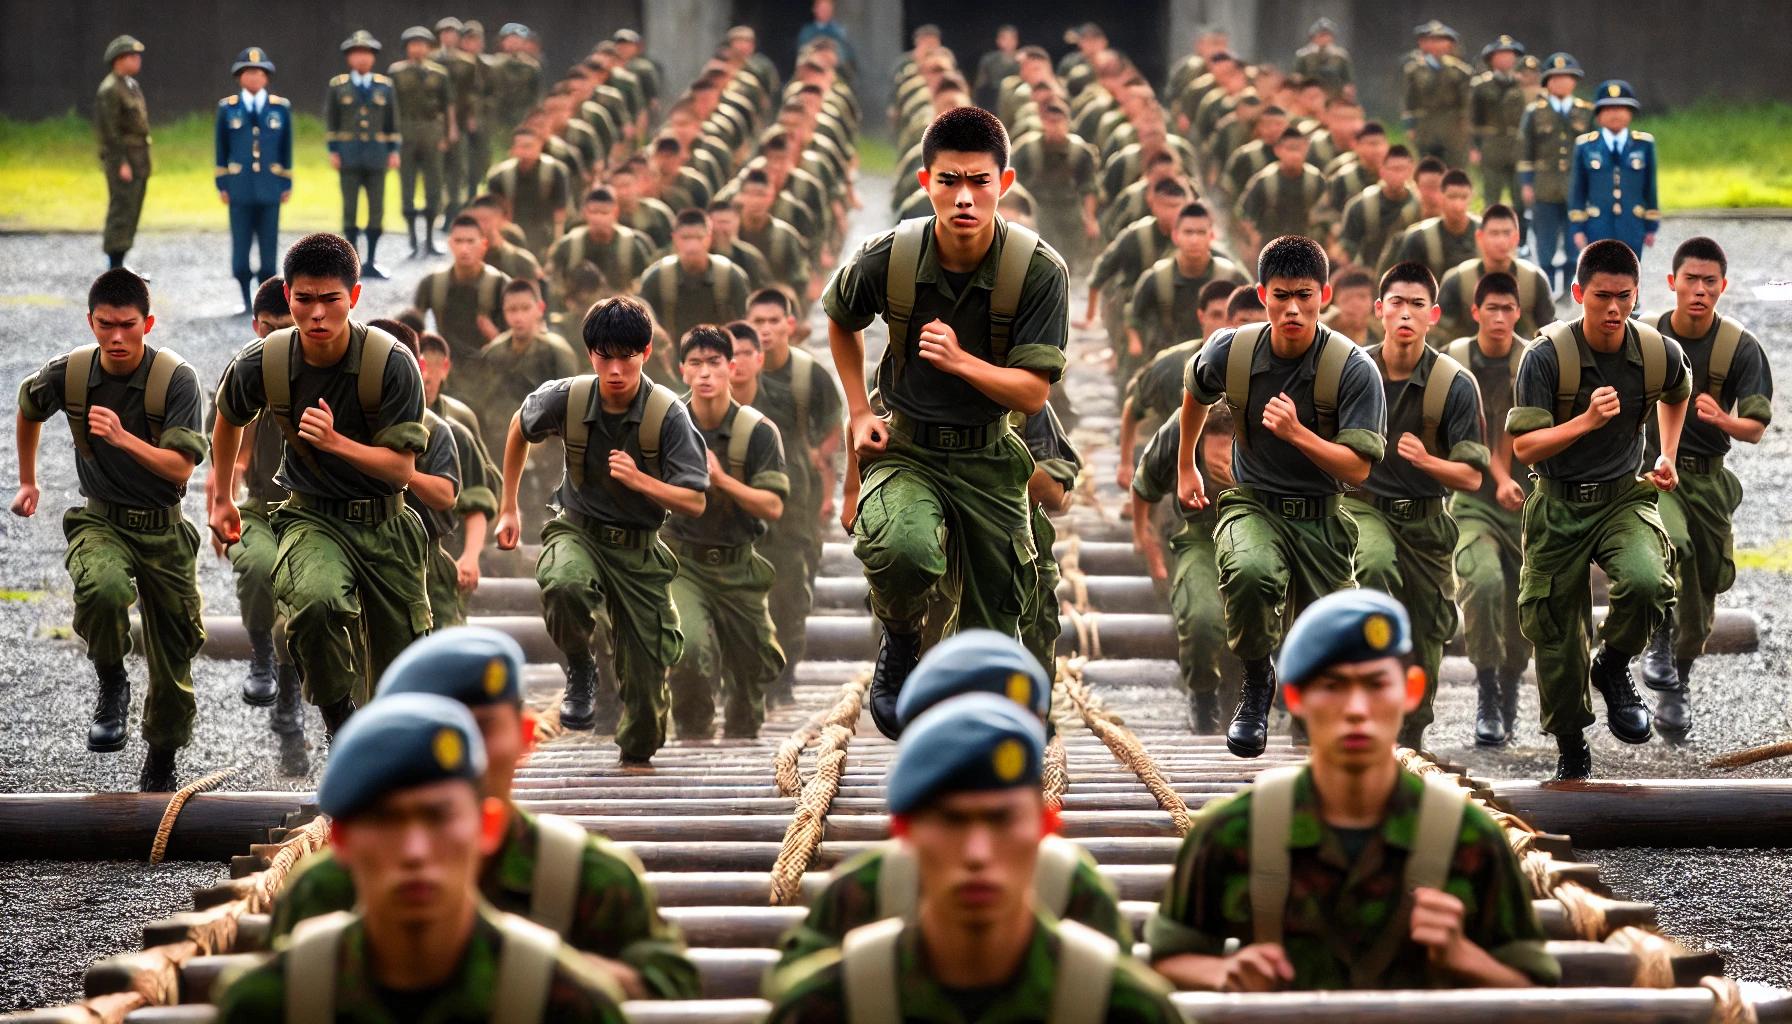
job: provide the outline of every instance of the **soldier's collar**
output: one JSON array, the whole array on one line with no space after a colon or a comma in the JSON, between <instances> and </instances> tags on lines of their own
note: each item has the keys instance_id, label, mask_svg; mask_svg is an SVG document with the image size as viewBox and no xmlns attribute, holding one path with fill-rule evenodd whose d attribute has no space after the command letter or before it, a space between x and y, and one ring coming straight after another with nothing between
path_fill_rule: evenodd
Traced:
<instances>
[{"instance_id":1,"label":"soldier's collar","mask_svg":"<svg viewBox=\"0 0 1792 1024\"><path fill-rule=\"evenodd\" d=\"M143 354L137 366L125 381L125 385L129 388L141 391L146 389L149 374L157 354L157 349L146 343L143 350ZM89 390L107 375L100 357L96 354L89 371Z\"/></svg>"},{"instance_id":2,"label":"soldier's collar","mask_svg":"<svg viewBox=\"0 0 1792 1024\"><path fill-rule=\"evenodd\" d=\"M1410 375L1403 383L1409 386L1415 386L1422 389L1426 386L1432 369L1436 364L1439 352L1427 344L1421 344L1421 351L1418 361ZM1393 383L1388 376L1384 353L1385 341L1374 346L1373 359L1384 382Z\"/></svg>"},{"instance_id":3,"label":"soldier's collar","mask_svg":"<svg viewBox=\"0 0 1792 1024\"><path fill-rule=\"evenodd\" d=\"M654 384L643 369L638 381L636 392L623 416L623 424L639 424L644 416L646 401ZM584 414L584 422L596 424L604 413L601 392L601 379L593 387L589 402Z\"/></svg>"},{"instance_id":4,"label":"soldier's collar","mask_svg":"<svg viewBox=\"0 0 1792 1024\"><path fill-rule=\"evenodd\" d=\"M1007 233L1006 221L998 214L994 217L995 229L992 244L975 271L967 286L993 291L999 269L1001 252ZM922 252L918 266L916 280L918 284L930 284L937 285L941 282L944 272L938 258L937 239L936 233L938 218L936 214L930 221L930 227L924 234Z\"/></svg>"},{"instance_id":5,"label":"soldier's collar","mask_svg":"<svg viewBox=\"0 0 1792 1024\"><path fill-rule=\"evenodd\" d=\"M1637 327L1637 320L1627 320L1624 340L1621 349L1628 363L1639 367L1643 365L1643 361ZM1594 352L1586 338L1584 327L1584 315L1572 322L1575 339L1585 353L1596 357L1599 353Z\"/></svg>"},{"instance_id":6,"label":"soldier's collar","mask_svg":"<svg viewBox=\"0 0 1792 1024\"><path fill-rule=\"evenodd\" d=\"M1316 376L1319 353L1323 350L1327 338L1335 332L1322 323L1316 323L1314 341L1300 357L1293 381L1303 381ZM1269 333L1265 333L1253 354L1252 373L1267 372L1272 369L1273 361L1280 357L1275 356L1272 343L1273 325ZM1248 328L1238 328L1238 332Z\"/></svg>"},{"instance_id":7,"label":"soldier's collar","mask_svg":"<svg viewBox=\"0 0 1792 1024\"><path fill-rule=\"evenodd\" d=\"M1417 811L1425 782L1400 766L1396 766L1397 777L1378 829L1379 835L1387 844L1410 850L1415 840ZM1319 848L1332 828L1324 822L1318 805L1310 764L1303 767L1295 783L1293 797L1294 804L1288 844L1290 849Z\"/></svg>"}]
</instances>

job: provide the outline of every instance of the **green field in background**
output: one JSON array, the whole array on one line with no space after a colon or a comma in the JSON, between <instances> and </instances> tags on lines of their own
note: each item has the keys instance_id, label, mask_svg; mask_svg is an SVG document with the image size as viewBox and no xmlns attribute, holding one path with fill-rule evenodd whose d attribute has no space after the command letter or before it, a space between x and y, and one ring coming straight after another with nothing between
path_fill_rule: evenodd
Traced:
<instances>
[{"instance_id":1,"label":"green field in background","mask_svg":"<svg viewBox=\"0 0 1792 1024\"><path fill-rule=\"evenodd\" d=\"M1661 206L1667 211L1702 208L1792 207L1792 104L1737 105L1711 101L1678 111L1638 119L1637 128L1654 133L1661 160ZM107 202L89 122L73 114L29 124L0 118L0 230L99 231ZM213 118L208 114L194 114L154 128L153 169L141 225L144 230L226 230L228 215L213 186ZM289 230L328 230L340 227L340 194L335 173L329 167L322 123L314 116L296 115L294 195L282 215L282 227ZM861 166L867 173L889 172L897 158L886 141L869 137L861 143ZM388 178L385 226L388 231L402 230L397 173Z\"/></svg>"}]
</instances>

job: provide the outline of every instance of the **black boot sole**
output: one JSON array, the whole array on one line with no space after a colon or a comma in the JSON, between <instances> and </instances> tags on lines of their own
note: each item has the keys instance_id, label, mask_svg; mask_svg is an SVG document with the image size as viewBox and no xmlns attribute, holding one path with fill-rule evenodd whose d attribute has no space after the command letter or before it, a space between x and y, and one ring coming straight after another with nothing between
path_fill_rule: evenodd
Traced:
<instances>
[{"instance_id":1,"label":"black boot sole","mask_svg":"<svg viewBox=\"0 0 1792 1024\"><path fill-rule=\"evenodd\" d=\"M90 739L86 745L86 749L91 752L100 753L111 753L121 751L127 744L127 739L121 738L115 742L96 745Z\"/></svg>"},{"instance_id":2,"label":"black boot sole","mask_svg":"<svg viewBox=\"0 0 1792 1024\"><path fill-rule=\"evenodd\" d=\"M1226 745L1229 752L1238 758L1253 759L1261 756L1267 750L1267 741L1254 749L1235 742L1229 735L1226 740Z\"/></svg>"},{"instance_id":3,"label":"black boot sole","mask_svg":"<svg viewBox=\"0 0 1792 1024\"><path fill-rule=\"evenodd\" d=\"M596 713L581 717L568 717L563 710L559 721L563 729L574 731L585 731L593 729L596 719Z\"/></svg>"},{"instance_id":4,"label":"black boot sole","mask_svg":"<svg viewBox=\"0 0 1792 1024\"><path fill-rule=\"evenodd\" d=\"M277 702L277 691L272 691L264 697L253 696L248 688L244 687L240 691L243 702L247 705L254 707L273 707Z\"/></svg>"}]
</instances>

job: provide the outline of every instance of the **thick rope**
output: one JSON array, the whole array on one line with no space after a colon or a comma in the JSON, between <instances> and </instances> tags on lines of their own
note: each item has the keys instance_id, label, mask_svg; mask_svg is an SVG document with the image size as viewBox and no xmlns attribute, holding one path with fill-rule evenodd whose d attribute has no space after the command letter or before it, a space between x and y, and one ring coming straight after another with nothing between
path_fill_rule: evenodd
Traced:
<instances>
[{"instance_id":1,"label":"thick rope","mask_svg":"<svg viewBox=\"0 0 1792 1024\"><path fill-rule=\"evenodd\" d=\"M1061 810L1068 783L1067 757L1061 734L1054 734L1046 748L1044 762L1042 766L1042 790L1047 807L1053 811Z\"/></svg>"},{"instance_id":2,"label":"thick rope","mask_svg":"<svg viewBox=\"0 0 1792 1024\"><path fill-rule=\"evenodd\" d=\"M320 815L307 824L287 835L267 868L257 874L250 894L241 901L244 913L262 913L271 909L275 895L284 883L292 868L301 858L326 847L329 837L329 820Z\"/></svg>"},{"instance_id":3,"label":"thick rope","mask_svg":"<svg viewBox=\"0 0 1792 1024\"><path fill-rule=\"evenodd\" d=\"M1080 569L1080 536L1073 534L1068 538L1066 550L1062 558L1058 559L1059 576L1072 586L1072 601L1070 606L1077 612L1087 614L1090 610L1090 605L1086 574Z\"/></svg>"},{"instance_id":4,"label":"thick rope","mask_svg":"<svg viewBox=\"0 0 1792 1024\"><path fill-rule=\"evenodd\" d=\"M798 767L801 755L820 735L833 709L823 709L814 715L782 742L774 758L774 773L780 796L789 797L800 796L803 786L803 781Z\"/></svg>"},{"instance_id":5,"label":"thick rope","mask_svg":"<svg viewBox=\"0 0 1792 1024\"><path fill-rule=\"evenodd\" d=\"M1700 980L1700 986L1712 991L1714 999L1713 1012L1708 1024L1757 1024L1758 1016L1754 1005L1745 998L1735 980L1720 976L1708 976Z\"/></svg>"},{"instance_id":6,"label":"thick rope","mask_svg":"<svg viewBox=\"0 0 1792 1024\"><path fill-rule=\"evenodd\" d=\"M1783 741L1720 755L1708 762L1708 767L1718 769L1735 769L1763 761L1792 755L1792 741Z\"/></svg>"},{"instance_id":7,"label":"thick rope","mask_svg":"<svg viewBox=\"0 0 1792 1024\"><path fill-rule=\"evenodd\" d=\"M1063 611L1070 619L1077 638L1077 652L1082 661L1101 660L1103 656L1099 628L1100 613L1083 611L1073 604L1063 606Z\"/></svg>"},{"instance_id":8,"label":"thick rope","mask_svg":"<svg viewBox=\"0 0 1792 1024\"><path fill-rule=\"evenodd\" d=\"M1676 943L1659 935L1639 928L1627 926L1616 930L1606 941L1607 945L1626 950L1637 958L1638 966L1633 982L1634 987L1665 989L1675 987L1673 957L1681 951Z\"/></svg>"},{"instance_id":9,"label":"thick rope","mask_svg":"<svg viewBox=\"0 0 1792 1024\"><path fill-rule=\"evenodd\" d=\"M560 707L566 691L562 689L554 694L545 709L537 714L534 732L534 740L538 745L558 738L565 732L560 719Z\"/></svg>"},{"instance_id":10,"label":"thick rope","mask_svg":"<svg viewBox=\"0 0 1792 1024\"><path fill-rule=\"evenodd\" d=\"M178 790L170 800L156 831L148 861L151 865L163 862L172 830L181 811L189 799L195 794L211 790L239 771L241 767L233 767L212 773Z\"/></svg>"},{"instance_id":11,"label":"thick rope","mask_svg":"<svg viewBox=\"0 0 1792 1024\"><path fill-rule=\"evenodd\" d=\"M796 905L802 901L802 879L824 835L827 812L838 790L847 756L847 748L856 732L863 700L871 680L871 672L867 670L845 685L840 699L827 715L817 748L815 773L803 787L796 811L784 837L780 853L771 871L770 904L774 906Z\"/></svg>"},{"instance_id":12,"label":"thick rope","mask_svg":"<svg viewBox=\"0 0 1792 1024\"><path fill-rule=\"evenodd\" d=\"M1192 829L1192 819L1185 801L1169 784L1153 759L1133 734L1104 710L1098 698L1089 691L1081 677L1086 658L1058 658L1058 680L1065 698L1081 717L1084 724L1104 743L1117 759L1127 766L1145 785L1163 810L1169 814L1179 833L1185 835Z\"/></svg>"}]
</instances>

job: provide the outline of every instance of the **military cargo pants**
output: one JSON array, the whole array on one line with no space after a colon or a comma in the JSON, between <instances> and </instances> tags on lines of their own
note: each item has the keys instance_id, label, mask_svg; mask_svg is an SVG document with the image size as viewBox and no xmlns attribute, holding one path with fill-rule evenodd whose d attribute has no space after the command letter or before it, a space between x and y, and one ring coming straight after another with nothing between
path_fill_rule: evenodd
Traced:
<instances>
[{"instance_id":1,"label":"military cargo pants","mask_svg":"<svg viewBox=\"0 0 1792 1024\"><path fill-rule=\"evenodd\" d=\"M805 658L807 649L806 620L813 607L814 581L819 568L822 549L817 509L786 506L786 512L754 546L770 563L776 575L766 599L778 642L785 654L787 666L794 666Z\"/></svg>"},{"instance_id":2,"label":"military cargo pants","mask_svg":"<svg viewBox=\"0 0 1792 1024\"><path fill-rule=\"evenodd\" d=\"M667 668L681 657L684 645L678 614L670 598L670 586L679 566L672 553L656 536L640 547L608 546L599 539L608 528L595 524L586 530L563 518L550 522L542 531L543 547L536 569L547 629L557 647L570 658L590 654L595 630L601 621L610 637L622 709L616 740L624 757L649 759L666 741L668 710Z\"/></svg>"},{"instance_id":3,"label":"military cargo pants","mask_svg":"<svg viewBox=\"0 0 1792 1024\"><path fill-rule=\"evenodd\" d=\"M1346 512L1310 519L1287 518L1268 503L1275 500L1243 487L1226 491L1218 498L1215 546L1219 588L1223 603L1227 644L1243 662L1270 656L1299 612L1317 599L1335 591L1355 586L1353 559L1357 541L1357 527ZM1304 499L1309 504L1324 499Z\"/></svg>"},{"instance_id":4,"label":"military cargo pants","mask_svg":"<svg viewBox=\"0 0 1792 1024\"><path fill-rule=\"evenodd\" d=\"M84 508L71 508L63 516L63 528L68 545L64 560L73 584L74 632L87 643L89 659L97 666L122 665L131 647L130 606L140 604L142 624L142 650L149 670L141 734L150 746L168 751L188 744L197 711L189 663L203 645L202 606L196 582L197 529L186 518L161 529L126 528Z\"/></svg>"},{"instance_id":5,"label":"military cargo pants","mask_svg":"<svg viewBox=\"0 0 1792 1024\"><path fill-rule=\"evenodd\" d=\"M1229 694L1235 692L1242 675L1238 658L1227 648L1224 604L1219 587L1216 551L1212 523L1193 523L1169 541L1174 564L1169 597L1178 645L1178 662L1182 684L1189 693L1221 691L1221 704L1229 703Z\"/></svg>"},{"instance_id":6,"label":"military cargo pants","mask_svg":"<svg viewBox=\"0 0 1792 1024\"><path fill-rule=\"evenodd\" d=\"M1456 522L1444 512L1412 519L1399 519L1358 498L1345 498L1342 504L1357 525L1356 576L1357 586L1383 591L1401 602L1409 613L1413 637L1413 662L1426 672L1425 693L1418 708L1404 717L1399 742L1417 749L1425 728L1434 720L1433 707L1444 648L1458 626L1454 556L1459 531Z\"/></svg>"},{"instance_id":7,"label":"military cargo pants","mask_svg":"<svg viewBox=\"0 0 1792 1024\"><path fill-rule=\"evenodd\" d=\"M766 599L774 578L773 564L748 548L736 562L719 561L723 549L677 546L678 569L669 589L685 640L683 653L668 673L673 720L681 738L706 740L713 737L716 689L724 696L724 737L755 738L764 720L764 689L785 667L785 655L776 638Z\"/></svg>"},{"instance_id":8,"label":"military cargo pants","mask_svg":"<svg viewBox=\"0 0 1792 1024\"><path fill-rule=\"evenodd\" d=\"M241 525L240 540L225 550L235 573L235 586L244 627L252 633L270 631L275 627L276 611L272 578L279 542L269 521L267 505L260 502L250 502L239 506Z\"/></svg>"},{"instance_id":9,"label":"military cargo pants","mask_svg":"<svg viewBox=\"0 0 1792 1024\"><path fill-rule=\"evenodd\" d=\"M484 189L486 177L491 165L491 132L487 129L482 129L464 132L462 136L466 149L466 170L467 196L469 200Z\"/></svg>"},{"instance_id":10,"label":"military cargo pants","mask_svg":"<svg viewBox=\"0 0 1792 1024\"><path fill-rule=\"evenodd\" d=\"M359 706L371 699L374 684L397 655L432 627L425 581L427 546L423 525L409 508L375 525L356 524L290 500L269 517L280 541L273 577L277 603L286 614L288 647L303 682L304 698L309 702L324 707L351 696Z\"/></svg>"},{"instance_id":11,"label":"military cargo pants","mask_svg":"<svg viewBox=\"0 0 1792 1024\"><path fill-rule=\"evenodd\" d=\"M343 211L343 234L352 240L357 232L357 217L360 194L364 189L367 199L366 232L372 237L382 231L384 193L388 169L383 164L377 168L343 167L339 172Z\"/></svg>"},{"instance_id":12,"label":"military cargo pants","mask_svg":"<svg viewBox=\"0 0 1792 1024\"><path fill-rule=\"evenodd\" d=\"M1558 736L1574 734L1595 722L1589 693L1590 641L1587 625L1592 607L1588 565L1597 562L1610 578L1610 606L1597 638L1627 660L1642 652L1652 634L1674 607L1673 550L1657 508L1657 491L1641 480L1607 502L1574 502L1548 495L1544 480L1525 502L1523 513L1523 562L1518 599L1521 630L1535 648L1543 731Z\"/></svg>"},{"instance_id":13,"label":"military cargo pants","mask_svg":"<svg viewBox=\"0 0 1792 1024\"><path fill-rule=\"evenodd\" d=\"M1717 595L1730 589L1735 579L1734 542L1731 518L1743 495L1741 483L1731 471L1719 464L1706 474L1681 469L1677 490L1659 495L1659 515L1674 549L1678 601L1674 613L1678 630L1674 651L1676 660L1691 660L1701 656L1714 624Z\"/></svg>"},{"instance_id":14,"label":"military cargo pants","mask_svg":"<svg viewBox=\"0 0 1792 1024\"><path fill-rule=\"evenodd\" d=\"M1519 627L1517 600L1523 555L1521 543L1521 516L1477 497L1459 492L1452 500L1451 511L1460 529L1454 559L1468 657L1475 668L1521 673L1530 661L1531 647Z\"/></svg>"},{"instance_id":15,"label":"military cargo pants","mask_svg":"<svg viewBox=\"0 0 1792 1024\"><path fill-rule=\"evenodd\" d=\"M146 147L128 153L125 161L107 161L104 165L108 189L108 204L101 250L108 255L123 254L133 246L151 171L150 155ZM122 162L127 162L132 166L132 179L128 182L119 180L118 171Z\"/></svg>"},{"instance_id":16,"label":"military cargo pants","mask_svg":"<svg viewBox=\"0 0 1792 1024\"><path fill-rule=\"evenodd\" d=\"M1521 187L1518 181L1516 164L1490 162L1484 157L1480 167L1484 205L1489 206L1502 202L1512 207L1518 215L1521 245L1528 233L1528 225L1524 215L1525 211Z\"/></svg>"},{"instance_id":17,"label":"military cargo pants","mask_svg":"<svg viewBox=\"0 0 1792 1024\"><path fill-rule=\"evenodd\" d=\"M1062 629L1059 600L1056 591L1060 578L1059 567L1052 552L1056 539L1055 528L1042 507L1035 504L1031 516L1036 555L1034 564L1037 580L1035 595L1021 621L1020 640L1040 663L1048 678L1055 678L1055 651Z\"/></svg>"},{"instance_id":18,"label":"military cargo pants","mask_svg":"<svg viewBox=\"0 0 1792 1024\"><path fill-rule=\"evenodd\" d=\"M1576 228L1569 218L1566 202L1538 202L1530 206L1531 218L1531 238L1535 261L1552 283L1565 291L1574 276L1580 251L1573 240ZM1559 244L1565 258L1564 267L1558 272L1555 262Z\"/></svg>"},{"instance_id":19,"label":"military cargo pants","mask_svg":"<svg viewBox=\"0 0 1792 1024\"><path fill-rule=\"evenodd\" d=\"M863 485L853 529L855 555L864 563L873 614L892 632L919 633L926 621L931 590L944 581L945 593L955 599L960 629L986 628L1017 637L1021 618L1036 592L1035 549L1025 487L1035 465L1023 443L1009 431L981 449L950 452L921 448L893 429L886 452L863 463Z\"/></svg>"},{"instance_id":20,"label":"military cargo pants","mask_svg":"<svg viewBox=\"0 0 1792 1024\"><path fill-rule=\"evenodd\" d=\"M468 190L470 180L467 173L469 154L469 144L466 132L463 128L455 142L450 145L444 156L444 189L443 225L448 226L472 196Z\"/></svg>"},{"instance_id":21,"label":"military cargo pants","mask_svg":"<svg viewBox=\"0 0 1792 1024\"><path fill-rule=\"evenodd\" d=\"M401 204L407 223L419 213L431 219L441 210L444 157L439 138L428 132L414 132L406 130L401 148L400 180L401 188ZM424 196L421 208L415 202L415 192L419 173L422 178Z\"/></svg>"},{"instance_id":22,"label":"military cargo pants","mask_svg":"<svg viewBox=\"0 0 1792 1024\"><path fill-rule=\"evenodd\" d=\"M432 628L437 630L453 626L465 625L467 597L459 588L457 563L439 540L427 541L426 588L432 619Z\"/></svg>"}]
</instances>

